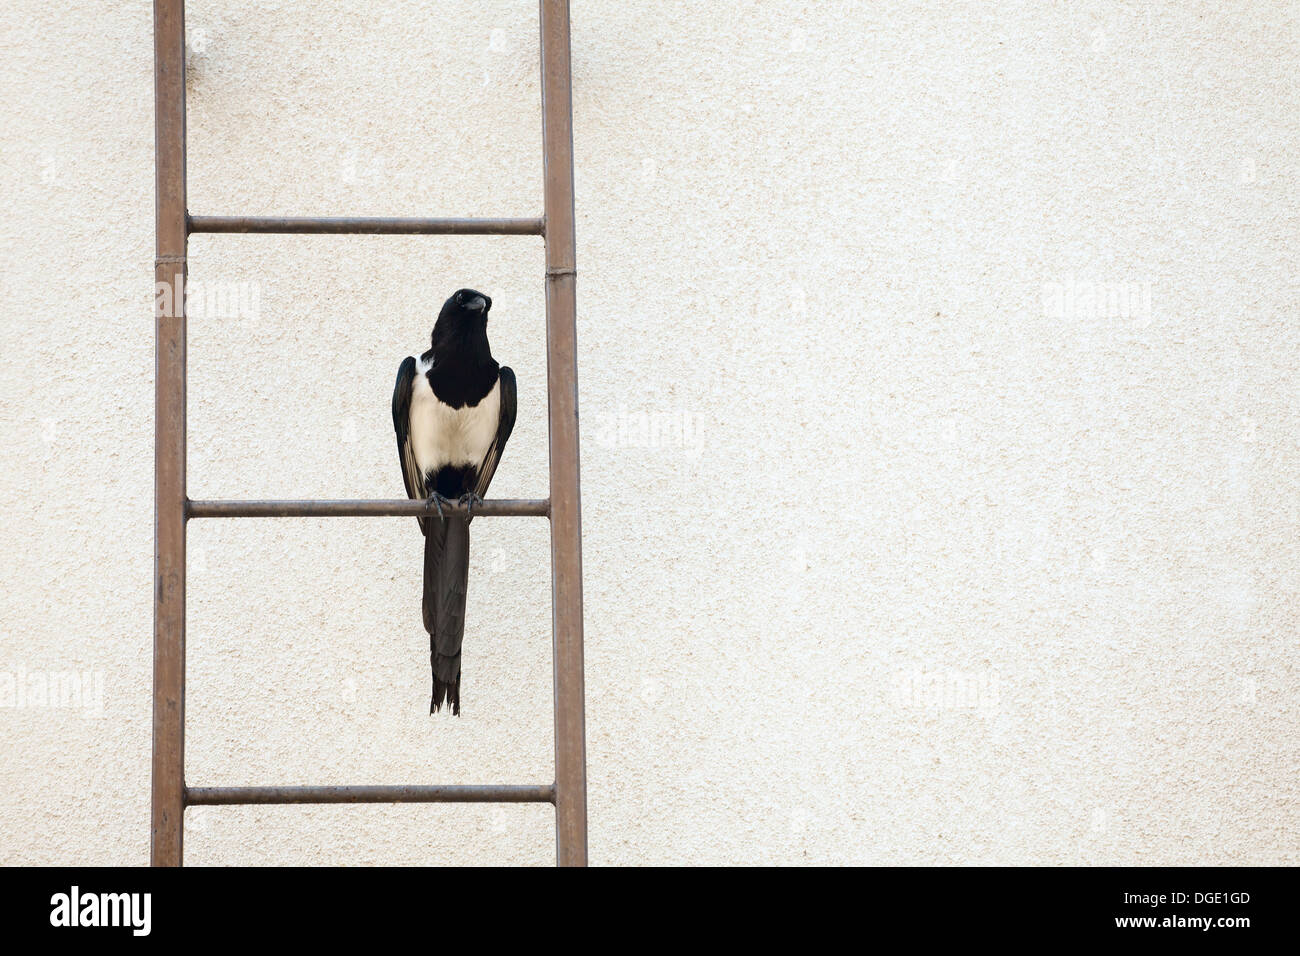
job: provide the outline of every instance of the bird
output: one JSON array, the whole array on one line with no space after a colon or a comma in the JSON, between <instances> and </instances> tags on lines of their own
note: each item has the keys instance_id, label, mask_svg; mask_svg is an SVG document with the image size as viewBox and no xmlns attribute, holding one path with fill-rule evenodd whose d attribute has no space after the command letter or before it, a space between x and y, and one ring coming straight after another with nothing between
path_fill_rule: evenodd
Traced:
<instances>
[{"instance_id":1,"label":"bird","mask_svg":"<svg viewBox=\"0 0 1300 956\"><path fill-rule=\"evenodd\" d=\"M517 417L517 390L515 373L492 357L486 329L492 301L488 295L464 287L447 298L432 329L429 350L405 357L399 368L392 398L392 413L400 464L408 498L426 500L437 514L417 517L424 538L422 616L429 637L433 688L429 714L435 714L445 702L453 716L460 716L461 649L464 632L469 560L469 529L475 505L481 504L495 473ZM453 502L465 508L465 515L443 515L442 507Z\"/></svg>"}]
</instances>

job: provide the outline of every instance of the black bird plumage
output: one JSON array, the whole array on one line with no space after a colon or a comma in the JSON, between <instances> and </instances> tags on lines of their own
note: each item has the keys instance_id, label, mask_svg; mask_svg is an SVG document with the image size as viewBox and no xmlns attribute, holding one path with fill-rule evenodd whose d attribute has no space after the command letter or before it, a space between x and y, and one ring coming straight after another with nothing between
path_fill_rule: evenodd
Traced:
<instances>
[{"instance_id":1,"label":"black bird plumage","mask_svg":"<svg viewBox=\"0 0 1300 956\"><path fill-rule=\"evenodd\" d=\"M471 289L460 289L445 302L432 331L430 350L405 358L399 369L392 399L393 422L407 496L441 502L454 501L471 506L486 494L514 425L516 413L516 380L511 368L499 366L491 354L485 327L492 299ZM444 701L459 716L461 659L468 572L470 517L418 517L424 538L423 623L430 636L433 690L429 713L437 711Z\"/></svg>"}]
</instances>

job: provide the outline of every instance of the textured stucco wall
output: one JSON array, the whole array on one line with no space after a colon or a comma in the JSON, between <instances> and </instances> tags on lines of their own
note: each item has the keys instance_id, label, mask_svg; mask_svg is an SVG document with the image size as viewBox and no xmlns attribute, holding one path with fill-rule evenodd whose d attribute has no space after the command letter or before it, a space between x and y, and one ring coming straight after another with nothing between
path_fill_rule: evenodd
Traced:
<instances>
[{"instance_id":1,"label":"textured stucco wall","mask_svg":"<svg viewBox=\"0 0 1300 956\"><path fill-rule=\"evenodd\" d=\"M1292 3L1017 3L631 4L576 0L573 7L592 861L600 863L1300 863L1296 700L1300 501L1296 5ZM0 863L141 863L147 860L152 528L152 72L148 3L1 4L4 282L0 393L4 440L0 678L24 684L89 671L76 707L13 697L0 710ZM194 522L190 538L188 773L190 784L532 781L551 775L548 562L544 521L476 521L462 719L430 718L415 522L386 519ZM190 7L190 210L197 214L531 215L541 210L535 5L194 0ZM493 348L520 375L520 419L493 493L542 495L546 465L540 239L196 237L191 279L228 295L190 325L190 490L193 497L391 497L401 493L387 405L398 360L423 343L441 298L462 284L494 295ZM435 807L191 810L185 851L192 863L552 862L548 808Z\"/></svg>"}]
</instances>

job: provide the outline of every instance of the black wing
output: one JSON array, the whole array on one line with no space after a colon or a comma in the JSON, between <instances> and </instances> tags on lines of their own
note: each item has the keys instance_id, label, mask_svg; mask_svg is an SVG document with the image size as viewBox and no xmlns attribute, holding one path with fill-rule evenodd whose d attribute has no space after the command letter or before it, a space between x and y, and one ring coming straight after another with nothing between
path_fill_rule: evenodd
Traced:
<instances>
[{"instance_id":1,"label":"black wing","mask_svg":"<svg viewBox=\"0 0 1300 956\"><path fill-rule=\"evenodd\" d=\"M474 491L480 497L485 497L490 483L494 475L501 456L514 427L517 409L516 378L511 368L502 366L499 371L500 399L500 409L497 433L478 471L478 477Z\"/></svg>"},{"instance_id":2,"label":"black wing","mask_svg":"<svg viewBox=\"0 0 1300 956\"><path fill-rule=\"evenodd\" d=\"M399 368L392 399L392 413L398 451L405 486L409 499L424 499L428 497L425 488L424 477L416 464L409 439L410 423L410 409L413 383L417 372L416 358L407 356ZM417 518L422 532L425 533L425 518Z\"/></svg>"}]
</instances>

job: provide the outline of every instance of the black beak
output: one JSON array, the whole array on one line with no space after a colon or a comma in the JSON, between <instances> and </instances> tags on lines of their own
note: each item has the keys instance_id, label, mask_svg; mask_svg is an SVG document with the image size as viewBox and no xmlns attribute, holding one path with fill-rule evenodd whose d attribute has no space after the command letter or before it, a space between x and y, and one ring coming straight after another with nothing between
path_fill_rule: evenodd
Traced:
<instances>
[{"instance_id":1,"label":"black beak","mask_svg":"<svg viewBox=\"0 0 1300 956\"><path fill-rule=\"evenodd\" d=\"M490 300L487 300L484 296L476 295L468 302L464 306L466 310L473 312L486 312L490 305Z\"/></svg>"}]
</instances>

